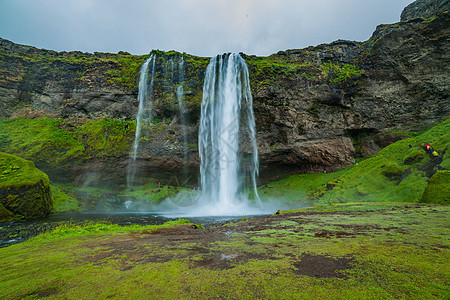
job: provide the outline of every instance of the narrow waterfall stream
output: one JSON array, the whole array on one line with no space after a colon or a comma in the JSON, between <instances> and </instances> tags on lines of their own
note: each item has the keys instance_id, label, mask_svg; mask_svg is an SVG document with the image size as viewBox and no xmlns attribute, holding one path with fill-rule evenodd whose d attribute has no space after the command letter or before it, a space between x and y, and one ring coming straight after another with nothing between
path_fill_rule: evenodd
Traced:
<instances>
[{"instance_id":1,"label":"narrow waterfall stream","mask_svg":"<svg viewBox=\"0 0 450 300\"><path fill-rule=\"evenodd\" d=\"M140 75L139 85L138 100L139 104L138 111L136 119L136 129L134 142L132 150L132 161L129 163L127 171L127 186L130 190L135 183L136 167L136 160L138 152L139 146L140 136L142 127L142 123L151 123L151 111L152 105L151 98L153 90L153 85L155 70L155 64L156 58L153 53L144 63L141 68ZM150 63L152 63L152 68L151 73L150 82L149 84L148 72L149 67Z\"/></svg>"},{"instance_id":2,"label":"narrow waterfall stream","mask_svg":"<svg viewBox=\"0 0 450 300\"><path fill-rule=\"evenodd\" d=\"M183 56L181 56L178 63L178 80L179 84L176 91L178 104L179 108L180 118L180 123L182 128L183 138L183 180L186 180L187 174L187 153L188 149L187 132L186 128L187 124L185 109L184 88L183 89L184 77L184 61Z\"/></svg>"}]
</instances>

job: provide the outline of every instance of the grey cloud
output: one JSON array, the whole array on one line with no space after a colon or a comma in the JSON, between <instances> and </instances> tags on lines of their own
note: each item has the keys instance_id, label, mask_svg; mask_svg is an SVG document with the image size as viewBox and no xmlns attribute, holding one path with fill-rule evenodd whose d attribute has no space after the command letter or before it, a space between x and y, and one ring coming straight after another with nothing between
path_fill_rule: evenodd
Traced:
<instances>
[{"instance_id":1,"label":"grey cloud","mask_svg":"<svg viewBox=\"0 0 450 300\"><path fill-rule=\"evenodd\" d=\"M149 53L152 49L173 50L204 56L209 56L229 51L260 55L269 55L278 51L293 48L301 48L322 43L327 43L337 39L364 40L368 39L378 24L398 22L401 10L413 0L319 0L313 1L297 0L148 0L1 0L0 4L0 37L24 44L61 51L79 50L90 52L96 51L115 52L122 50L137 54Z\"/></svg>"}]
</instances>

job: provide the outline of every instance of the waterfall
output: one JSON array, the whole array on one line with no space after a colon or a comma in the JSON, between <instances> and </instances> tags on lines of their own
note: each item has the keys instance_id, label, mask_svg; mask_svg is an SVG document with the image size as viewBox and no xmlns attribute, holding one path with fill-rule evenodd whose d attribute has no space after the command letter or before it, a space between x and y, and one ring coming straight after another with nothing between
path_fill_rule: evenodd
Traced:
<instances>
[{"instance_id":1,"label":"waterfall","mask_svg":"<svg viewBox=\"0 0 450 300\"><path fill-rule=\"evenodd\" d=\"M151 99L153 88L153 83L155 71L155 64L156 58L153 53L144 63L141 67L140 74L138 96L138 100L139 104L138 111L136 118L136 126L135 137L132 150L132 162L128 165L127 176L127 185L129 188L133 188L136 172L136 158L138 153L139 143L141 136L141 132L143 123L149 125L151 121L151 112L152 104ZM150 63L152 63L152 69L151 74L150 83L148 83L148 71Z\"/></svg>"},{"instance_id":2,"label":"waterfall","mask_svg":"<svg viewBox=\"0 0 450 300\"><path fill-rule=\"evenodd\" d=\"M252 97L250 89L248 69L244 59L239 54L227 54L222 56L212 57L205 73L199 130L199 151L201 162L200 170L201 182L201 193L198 205L206 205L210 215L243 214L242 208L248 206L249 190L253 190L255 200L260 207L261 203L256 188L256 181L259 166L256 142L255 123L253 111Z\"/></svg>"},{"instance_id":3,"label":"waterfall","mask_svg":"<svg viewBox=\"0 0 450 300\"><path fill-rule=\"evenodd\" d=\"M187 144L186 119L184 101L184 90L183 86L184 78L184 61L183 56L179 59L178 68L178 79L179 85L177 88L177 98L179 107L180 117L180 122L182 127L183 139L183 170L184 180L186 180L187 172L187 167L186 169L187 161L187 152L188 148Z\"/></svg>"}]
</instances>

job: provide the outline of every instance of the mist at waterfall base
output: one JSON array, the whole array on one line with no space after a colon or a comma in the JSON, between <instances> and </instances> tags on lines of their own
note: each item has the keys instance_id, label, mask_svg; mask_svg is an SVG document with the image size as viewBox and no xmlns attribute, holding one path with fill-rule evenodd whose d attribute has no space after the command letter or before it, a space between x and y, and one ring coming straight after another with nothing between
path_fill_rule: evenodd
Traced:
<instances>
[{"instance_id":1,"label":"mist at waterfall base","mask_svg":"<svg viewBox=\"0 0 450 300\"><path fill-rule=\"evenodd\" d=\"M201 161L199 189L187 190L182 191L172 198L167 198L152 210L156 213L169 217L228 216L257 215L273 213L275 208L270 205L264 205L258 194L256 183L259 166L256 139L255 122L248 70L244 59L239 54L225 54L212 57L205 72L198 137L199 156ZM133 163L139 151L140 125L151 118L151 93L154 71L151 72L151 79L148 78L149 66L153 60L153 71L156 58L152 55L142 66L139 88L139 109L136 120L137 124L135 141L133 149ZM183 97L183 84L177 87L177 98L181 116L184 108ZM133 164L129 166L127 179L128 185L132 190L136 171ZM182 57L177 65L182 75L183 62ZM171 59L165 69L175 68ZM179 82L183 83L183 76L179 75ZM185 129L185 120L181 117L182 125ZM127 207L133 208L130 201Z\"/></svg>"},{"instance_id":2,"label":"mist at waterfall base","mask_svg":"<svg viewBox=\"0 0 450 300\"><path fill-rule=\"evenodd\" d=\"M239 54L225 54L211 58L205 73L198 138L199 152L201 162L200 169L200 191L184 191L171 199L167 199L160 207L161 210L167 209L163 214L173 216L218 216L268 214L259 197L256 185L259 165L256 141L255 123L248 71L245 61Z\"/></svg>"}]
</instances>

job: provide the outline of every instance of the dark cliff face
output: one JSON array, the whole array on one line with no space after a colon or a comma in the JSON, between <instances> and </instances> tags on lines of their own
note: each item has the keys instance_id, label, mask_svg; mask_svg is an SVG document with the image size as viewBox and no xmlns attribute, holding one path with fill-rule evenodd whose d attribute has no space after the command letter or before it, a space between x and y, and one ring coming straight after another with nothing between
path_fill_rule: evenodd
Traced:
<instances>
[{"instance_id":1,"label":"dark cliff face","mask_svg":"<svg viewBox=\"0 0 450 300\"><path fill-rule=\"evenodd\" d=\"M450 0L417 0L412 3L406 7L403 11L401 15L401 21L406 21L418 18L429 18L437 14L450 10Z\"/></svg>"},{"instance_id":2,"label":"dark cliff face","mask_svg":"<svg viewBox=\"0 0 450 300\"><path fill-rule=\"evenodd\" d=\"M381 148L403 137L387 133L395 129L417 129L434 123L449 115L450 110L449 97L449 13L445 12L427 20L420 19L389 25L379 26L371 39L364 43L341 41L306 49L281 52L273 56L274 60L298 66L299 70L288 76L280 76L271 81L257 80L253 91L259 136L260 152L265 162L277 163L288 166L296 165L302 171L319 171L326 167L342 167L352 163L354 155L367 156L374 154Z\"/></svg>"},{"instance_id":3,"label":"dark cliff face","mask_svg":"<svg viewBox=\"0 0 450 300\"><path fill-rule=\"evenodd\" d=\"M408 21L378 26L371 39L366 42L339 41L306 49L281 51L269 57L244 56L249 68L257 130L257 139L262 176L273 177L282 172L316 172L331 167L338 169L354 163L355 156L368 156L403 136L388 134L393 130L421 129L434 123L449 115L449 13L445 9L447 1L432 1L439 4L439 12L427 19L417 17L422 10L407 8L401 17ZM22 46L0 39L0 117L4 118L22 114L25 108L43 116L70 118L97 118L103 116L119 119L134 119L137 112L137 88L140 64L149 56L135 56L125 53L114 54L98 53L91 54L75 52L61 53ZM170 61L175 62L182 57L180 53L155 51L157 61L152 115L158 129L153 130L153 137L141 144L147 152L140 159L143 174L158 169L178 171L181 167L183 158L182 133L176 95L176 87L183 83L186 106L184 113L188 121L189 166L195 173L199 164L196 146L204 72L209 60L184 54L184 83L167 66ZM242 141L242 151L247 151L246 142ZM128 157L120 159L124 166Z\"/></svg>"}]
</instances>

